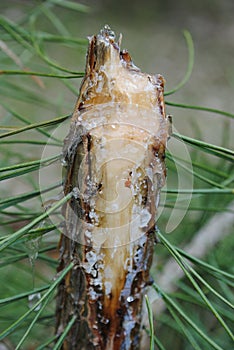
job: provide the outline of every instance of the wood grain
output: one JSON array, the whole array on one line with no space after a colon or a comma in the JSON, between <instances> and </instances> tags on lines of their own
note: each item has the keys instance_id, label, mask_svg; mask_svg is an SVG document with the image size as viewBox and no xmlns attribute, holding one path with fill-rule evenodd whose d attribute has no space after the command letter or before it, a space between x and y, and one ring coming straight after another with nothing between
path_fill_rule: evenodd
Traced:
<instances>
[{"instance_id":1,"label":"wood grain","mask_svg":"<svg viewBox=\"0 0 234 350\"><path fill-rule=\"evenodd\" d=\"M109 27L105 26L98 35L89 38L85 77L82 83L72 119L69 133L64 142L64 157L67 165L64 186L65 195L73 190L73 196L63 209L66 226L60 242L60 259L59 272L73 260L74 267L58 287L56 317L57 321L56 330L58 335L62 333L72 316L76 314L76 321L66 338L63 345L64 350L98 349L103 350L136 350L140 348L142 305L147 285L151 284L149 273L155 244L155 221L160 191L165 181L166 171L164 159L165 148L169 132L169 121L166 116L163 96L164 80L161 75L155 76L143 73L134 65L128 51L120 51L119 44L115 42L115 36Z\"/></svg>"}]
</instances>

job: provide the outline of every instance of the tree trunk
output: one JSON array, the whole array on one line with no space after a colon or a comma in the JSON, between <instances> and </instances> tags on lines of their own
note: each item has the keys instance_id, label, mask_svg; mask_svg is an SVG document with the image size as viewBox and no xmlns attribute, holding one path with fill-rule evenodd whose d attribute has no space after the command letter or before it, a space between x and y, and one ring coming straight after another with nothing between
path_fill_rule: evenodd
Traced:
<instances>
[{"instance_id":1,"label":"tree trunk","mask_svg":"<svg viewBox=\"0 0 234 350\"><path fill-rule=\"evenodd\" d=\"M155 221L160 189L164 185L166 171L164 161L165 146L168 137L169 123L165 115L165 109L163 96L164 80L161 75L153 76L141 72L133 63L127 51L121 51L110 28L106 25L99 35L90 38L85 75L72 119L69 133L64 142L64 157L67 165L64 186L64 194L73 191L73 198L64 206L65 232L61 237L60 246L61 257L59 271L73 261L74 267L64 279L58 289L56 316L57 320L56 331L59 336L75 314L76 320L64 341L62 349L67 350L118 350L140 349L140 340L142 305L146 287L150 282L149 271L152 260L155 238Z\"/></svg>"}]
</instances>

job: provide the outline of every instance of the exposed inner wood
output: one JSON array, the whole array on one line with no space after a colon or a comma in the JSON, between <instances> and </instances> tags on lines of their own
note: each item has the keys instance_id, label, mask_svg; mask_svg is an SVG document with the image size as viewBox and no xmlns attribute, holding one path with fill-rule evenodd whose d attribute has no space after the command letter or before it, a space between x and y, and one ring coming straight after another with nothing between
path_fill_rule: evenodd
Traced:
<instances>
[{"instance_id":1,"label":"exposed inner wood","mask_svg":"<svg viewBox=\"0 0 234 350\"><path fill-rule=\"evenodd\" d=\"M60 242L61 259L59 269L63 269L70 261L74 261L75 267L59 286L57 301L57 333L61 334L74 313L78 318L63 343L63 349L85 349L116 350L139 349L140 337L142 304L146 286L150 284L149 271L151 265L154 245L154 229L160 190L164 183L166 173L164 161L165 148L168 137L169 123L166 117L163 95L164 80L161 75L154 76L142 73L133 63L127 51L121 51L110 28L106 25L99 35L90 38L85 75L72 119L69 133L64 143L64 156L67 164L64 186L65 195L73 190L74 196L64 208L66 226Z\"/></svg>"}]
</instances>

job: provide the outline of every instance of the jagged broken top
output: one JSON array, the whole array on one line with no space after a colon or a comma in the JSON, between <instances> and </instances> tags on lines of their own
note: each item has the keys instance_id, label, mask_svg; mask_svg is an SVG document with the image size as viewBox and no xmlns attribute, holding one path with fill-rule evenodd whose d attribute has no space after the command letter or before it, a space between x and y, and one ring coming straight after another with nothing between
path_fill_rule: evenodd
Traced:
<instances>
[{"instance_id":1,"label":"jagged broken top","mask_svg":"<svg viewBox=\"0 0 234 350\"><path fill-rule=\"evenodd\" d=\"M165 118L165 112L163 96L164 86L164 79L160 74L156 75L152 75L141 72L139 68L135 66L130 55L127 50L121 50L120 47L122 35L121 34L117 43L115 40L115 34L108 25L105 25L98 35L95 35L89 38L89 45L87 53L85 76L80 89L80 94L76 105L75 112L94 105L112 102L118 102L130 104L140 105L145 108L149 108L155 110Z\"/></svg>"}]
</instances>

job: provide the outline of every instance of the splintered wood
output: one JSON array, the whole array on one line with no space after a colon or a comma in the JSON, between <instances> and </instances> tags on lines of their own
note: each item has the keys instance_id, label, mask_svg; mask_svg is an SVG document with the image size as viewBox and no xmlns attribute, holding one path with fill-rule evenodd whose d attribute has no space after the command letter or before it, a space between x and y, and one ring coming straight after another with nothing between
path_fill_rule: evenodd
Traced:
<instances>
[{"instance_id":1,"label":"splintered wood","mask_svg":"<svg viewBox=\"0 0 234 350\"><path fill-rule=\"evenodd\" d=\"M159 199L160 190L164 183L166 172L164 161L165 148L168 137L169 123L166 117L163 94L164 80L161 75L154 76L142 73L133 63L128 51L120 51L119 44L115 42L115 36L109 27L105 26L98 35L90 38L87 58L85 75L72 119L69 133L64 142L64 157L66 164L66 174L64 182L64 194L73 193L73 197L62 210L65 217L65 233L61 236L60 247L61 258L58 271L62 271L72 260L74 267L61 283L58 290L56 316L57 320L56 331L58 335L62 334L72 317L76 315L76 320L63 343L63 350L132 350L140 349L142 305L146 288L150 283L149 269L151 265L155 240L155 220Z\"/></svg>"}]
</instances>

